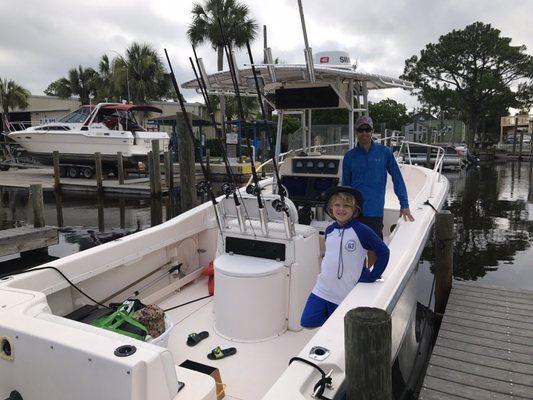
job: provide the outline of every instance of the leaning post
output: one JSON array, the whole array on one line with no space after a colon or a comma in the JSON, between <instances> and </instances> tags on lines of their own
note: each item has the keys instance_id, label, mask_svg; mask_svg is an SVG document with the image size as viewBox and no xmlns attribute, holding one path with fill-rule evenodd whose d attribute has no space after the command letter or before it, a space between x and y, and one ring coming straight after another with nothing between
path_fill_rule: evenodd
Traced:
<instances>
[{"instance_id":1,"label":"leaning post","mask_svg":"<svg viewBox=\"0 0 533 400\"><path fill-rule=\"evenodd\" d=\"M97 190L98 194L103 192L103 183L102 168L101 153L96 151L95 156L96 176Z\"/></svg>"},{"instance_id":2,"label":"leaning post","mask_svg":"<svg viewBox=\"0 0 533 400\"><path fill-rule=\"evenodd\" d=\"M59 191L61 187L60 184L60 173L59 156L59 152L57 151L53 151L53 158L54 178L54 189L55 191Z\"/></svg>"},{"instance_id":3,"label":"leaning post","mask_svg":"<svg viewBox=\"0 0 533 400\"><path fill-rule=\"evenodd\" d=\"M435 313L440 314L444 313L450 292L452 287L453 267L453 228L454 230L453 216L449 210L444 210L436 214L434 243L435 251Z\"/></svg>"},{"instance_id":4,"label":"leaning post","mask_svg":"<svg viewBox=\"0 0 533 400\"><path fill-rule=\"evenodd\" d=\"M346 400L392 400L391 348L391 331L392 327L390 315L385 310L368 307L358 307L347 312L344 318L346 384Z\"/></svg>"},{"instance_id":5,"label":"leaning post","mask_svg":"<svg viewBox=\"0 0 533 400\"><path fill-rule=\"evenodd\" d=\"M45 226L44 211L43 193L41 184L31 184L30 187L32 203L33 210L34 226L36 228L40 228Z\"/></svg>"}]
</instances>

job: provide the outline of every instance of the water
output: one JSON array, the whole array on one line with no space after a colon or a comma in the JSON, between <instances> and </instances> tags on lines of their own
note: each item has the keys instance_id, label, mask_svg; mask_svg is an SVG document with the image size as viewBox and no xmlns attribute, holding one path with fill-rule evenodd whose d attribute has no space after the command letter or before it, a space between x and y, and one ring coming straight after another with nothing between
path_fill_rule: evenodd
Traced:
<instances>
[{"instance_id":1,"label":"water","mask_svg":"<svg viewBox=\"0 0 533 400\"><path fill-rule=\"evenodd\" d=\"M456 172L444 172L450 182L450 192L444 208L453 212L455 223L454 264L454 279L472 281L512 288L533 290L533 166L530 162L510 162L497 164L486 164ZM62 257L155 225L176 215L179 210L165 197L161 202L134 198L99 198L94 195L86 196L63 194L61 208L57 206L57 198L50 192L45 192L45 219L47 224L61 226L59 244L49 247L50 257ZM0 192L0 229L32 223L32 212L27 190L2 188ZM433 263L433 247L429 241L421 260L420 270L419 301L426 305L431 286ZM46 262L48 259L23 260L17 255L0 258L0 273Z\"/></svg>"}]
</instances>

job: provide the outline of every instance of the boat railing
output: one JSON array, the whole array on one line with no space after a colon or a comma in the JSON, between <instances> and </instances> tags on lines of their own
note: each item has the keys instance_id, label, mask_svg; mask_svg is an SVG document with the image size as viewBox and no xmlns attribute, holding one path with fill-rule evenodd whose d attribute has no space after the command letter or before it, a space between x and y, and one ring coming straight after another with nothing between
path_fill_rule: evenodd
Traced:
<instances>
[{"instance_id":1,"label":"boat railing","mask_svg":"<svg viewBox=\"0 0 533 400\"><path fill-rule=\"evenodd\" d=\"M425 147L431 149L435 148L437 152L435 162L433 169L436 173L432 175L430 187L430 194L433 190L434 183L440 181L441 176L445 151L443 147L434 145L401 140L398 154L402 154L404 146L408 156L409 164L413 165L410 155L410 145L421 147ZM306 153L335 154L342 155L348 150L349 144L348 142L342 143L320 145L312 146L305 149L302 148L278 154L277 160L278 164L283 162L288 157L302 153ZM266 168L273 163L272 157L261 164L255 169L259 172ZM375 139L375 142L380 143L385 143L392 138L388 137L383 137L385 138ZM252 182L252 177L250 177L246 185L250 185ZM401 163L405 163L405 159L398 161ZM342 153L338 150L343 150L343 153Z\"/></svg>"}]
</instances>

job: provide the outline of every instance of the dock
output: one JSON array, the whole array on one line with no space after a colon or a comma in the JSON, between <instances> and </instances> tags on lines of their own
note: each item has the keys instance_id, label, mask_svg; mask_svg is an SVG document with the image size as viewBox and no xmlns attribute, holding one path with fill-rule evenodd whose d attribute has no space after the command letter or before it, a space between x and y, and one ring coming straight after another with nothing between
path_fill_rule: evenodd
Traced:
<instances>
[{"instance_id":1,"label":"dock","mask_svg":"<svg viewBox=\"0 0 533 400\"><path fill-rule=\"evenodd\" d=\"M24 226L10 229L0 230L0 256L4 256L17 253L23 253L40 249L46 250L47 247L58 243L58 228L54 227L46 227L36 228L32 226Z\"/></svg>"},{"instance_id":2,"label":"dock","mask_svg":"<svg viewBox=\"0 0 533 400\"><path fill-rule=\"evenodd\" d=\"M419 398L425 400L489 399L494 400L533 399L533 291L511 290L499 287L454 281L435 346L428 366Z\"/></svg>"}]
</instances>

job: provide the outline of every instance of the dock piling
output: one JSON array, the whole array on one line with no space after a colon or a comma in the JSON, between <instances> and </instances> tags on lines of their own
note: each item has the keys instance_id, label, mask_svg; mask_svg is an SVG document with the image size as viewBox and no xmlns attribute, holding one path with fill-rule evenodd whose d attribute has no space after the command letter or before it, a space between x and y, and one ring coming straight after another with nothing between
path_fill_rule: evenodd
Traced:
<instances>
[{"instance_id":1,"label":"dock piling","mask_svg":"<svg viewBox=\"0 0 533 400\"><path fill-rule=\"evenodd\" d=\"M347 312L344 319L346 381L346 400L390 400L392 395L391 350L391 331L392 327L390 315L385 310L367 307L358 307Z\"/></svg>"},{"instance_id":2,"label":"dock piling","mask_svg":"<svg viewBox=\"0 0 533 400\"><path fill-rule=\"evenodd\" d=\"M434 243L435 251L435 311L438 315L444 313L450 291L452 286L453 266L453 230L454 226L453 221L453 216L449 210L444 210L436 214Z\"/></svg>"},{"instance_id":3,"label":"dock piling","mask_svg":"<svg viewBox=\"0 0 533 400\"><path fill-rule=\"evenodd\" d=\"M151 140L152 148L152 154L153 160L152 167L154 178L154 195L160 198L161 194L161 176L160 159L160 155L159 140Z\"/></svg>"},{"instance_id":4,"label":"dock piling","mask_svg":"<svg viewBox=\"0 0 533 400\"><path fill-rule=\"evenodd\" d=\"M124 183L124 171L123 160L123 156L122 152L117 152L117 165L118 179L119 185L123 185Z\"/></svg>"},{"instance_id":5,"label":"dock piling","mask_svg":"<svg viewBox=\"0 0 533 400\"><path fill-rule=\"evenodd\" d=\"M97 187L98 194L103 192L103 183L102 170L101 153L96 151L95 156L96 177Z\"/></svg>"},{"instance_id":6,"label":"dock piling","mask_svg":"<svg viewBox=\"0 0 533 400\"><path fill-rule=\"evenodd\" d=\"M37 228L45 227L44 210L43 193L41 184L30 184L31 197L32 201L33 213L34 227Z\"/></svg>"},{"instance_id":7,"label":"dock piling","mask_svg":"<svg viewBox=\"0 0 533 400\"><path fill-rule=\"evenodd\" d=\"M58 192L61 188L60 183L60 174L61 176L59 161L59 152L57 151L53 151L53 158L54 178L54 190Z\"/></svg>"}]
</instances>

